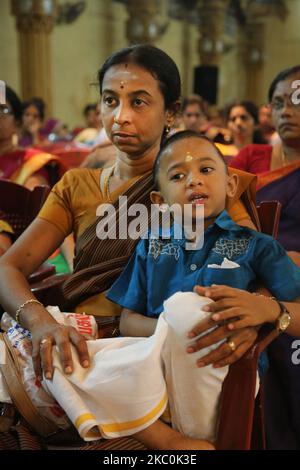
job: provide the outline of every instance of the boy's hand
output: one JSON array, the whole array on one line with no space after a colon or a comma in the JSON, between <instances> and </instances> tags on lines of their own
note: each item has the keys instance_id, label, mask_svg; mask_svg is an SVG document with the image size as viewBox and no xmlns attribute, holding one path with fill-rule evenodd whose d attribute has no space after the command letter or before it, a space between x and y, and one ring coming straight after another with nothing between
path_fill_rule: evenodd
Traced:
<instances>
[{"instance_id":1,"label":"boy's hand","mask_svg":"<svg viewBox=\"0 0 300 470\"><path fill-rule=\"evenodd\" d=\"M203 310L212 313L211 318L214 324L222 324L227 323L227 329L232 330L249 326L257 326L267 322L274 323L280 314L280 308L277 302L271 298L261 295L254 295L246 291L222 285L214 285L204 288L197 285L194 290L199 294L211 298L214 302L204 307Z\"/></svg>"}]
</instances>

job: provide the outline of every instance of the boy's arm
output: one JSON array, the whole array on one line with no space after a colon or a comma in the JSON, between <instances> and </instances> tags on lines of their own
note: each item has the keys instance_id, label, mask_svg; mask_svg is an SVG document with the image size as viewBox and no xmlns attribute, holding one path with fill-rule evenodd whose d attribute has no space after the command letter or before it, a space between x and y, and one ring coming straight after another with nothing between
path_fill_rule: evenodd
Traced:
<instances>
[{"instance_id":1,"label":"boy's arm","mask_svg":"<svg viewBox=\"0 0 300 470\"><path fill-rule=\"evenodd\" d=\"M120 321L120 331L122 336L147 337L151 336L154 332L157 324L157 319L144 316L131 310L124 308L122 311Z\"/></svg>"}]
</instances>

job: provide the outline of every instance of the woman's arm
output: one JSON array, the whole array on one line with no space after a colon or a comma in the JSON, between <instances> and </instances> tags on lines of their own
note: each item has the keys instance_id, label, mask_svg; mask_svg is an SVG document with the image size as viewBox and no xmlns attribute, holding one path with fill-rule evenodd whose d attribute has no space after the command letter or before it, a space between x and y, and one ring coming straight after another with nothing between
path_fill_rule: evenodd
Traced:
<instances>
[{"instance_id":1,"label":"woman's arm","mask_svg":"<svg viewBox=\"0 0 300 470\"><path fill-rule=\"evenodd\" d=\"M50 222L37 218L22 235L0 259L0 302L4 309L14 318L18 307L30 299L34 298L26 279L31 273L35 271L64 240L64 234ZM32 332L33 358L36 375L41 376L41 363L47 377L52 377L53 372L52 359L52 345L56 344L60 350L60 354L65 371L70 374L73 366L70 346L70 342L74 344L78 352L81 364L85 365L88 360L88 354L85 340L74 328L66 327L57 323L42 305L35 303L29 303L21 310L19 320L23 326ZM41 346L42 339L48 339L49 341Z\"/></svg>"},{"instance_id":2,"label":"woman's arm","mask_svg":"<svg viewBox=\"0 0 300 470\"><path fill-rule=\"evenodd\" d=\"M154 333L157 323L157 319L151 318L140 314L128 309L123 309L121 314L120 323L120 331L123 336L145 337L149 337Z\"/></svg>"},{"instance_id":3,"label":"woman's arm","mask_svg":"<svg viewBox=\"0 0 300 470\"><path fill-rule=\"evenodd\" d=\"M192 353L230 337L236 346L234 351L230 350L227 342L224 342L213 351L204 357L197 363L199 367L205 366L212 363L215 367L222 367L237 361L254 343L257 337L258 326L246 326L242 327L243 324L259 324L259 322L275 322L280 313L279 305L273 300L267 297L254 295L244 291L239 292L244 294L248 300L239 306L239 311L220 314L222 310L225 312L235 296L228 297L225 302L226 293L229 295L227 290L238 291L238 289L234 289L226 286L220 286L206 287L196 286L195 291L200 295L212 297L215 302L210 304L212 315L197 325L189 333L189 337L192 338L204 333L208 330L217 326L213 331L202 336L198 339L188 348L187 352ZM290 334L295 335L299 335L299 320L300 306L298 302L284 302L284 304L290 312L292 319L290 325L286 331ZM244 319L233 322L223 324L226 317L233 318L231 317L243 316L243 311L247 315ZM220 303L223 299L227 306L220 307ZM223 288L227 291L220 294ZM263 319L259 312L263 312ZM213 316L221 314L220 317ZM260 319L256 318L259 314ZM217 311L219 305L219 311Z\"/></svg>"}]
</instances>

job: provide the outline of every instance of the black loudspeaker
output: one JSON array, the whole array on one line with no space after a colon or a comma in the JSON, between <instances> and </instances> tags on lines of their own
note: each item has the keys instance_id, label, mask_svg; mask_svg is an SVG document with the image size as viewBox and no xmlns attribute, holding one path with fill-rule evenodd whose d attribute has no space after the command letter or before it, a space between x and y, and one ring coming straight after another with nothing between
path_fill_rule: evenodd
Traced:
<instances>
[{"instance_id":1,"label":"black loudspeaker","mask_svg":"<svg viewBox=\"0 0 300 470\"><path fill-rule=\"evenodd\" d=\"M202 65L204 66L199 66L195 67L194 72L194 92L200 96L211 104L217 104L218 84L218 75L219 71L217 66L208 66Z\"/></svg>"}]
</instances>

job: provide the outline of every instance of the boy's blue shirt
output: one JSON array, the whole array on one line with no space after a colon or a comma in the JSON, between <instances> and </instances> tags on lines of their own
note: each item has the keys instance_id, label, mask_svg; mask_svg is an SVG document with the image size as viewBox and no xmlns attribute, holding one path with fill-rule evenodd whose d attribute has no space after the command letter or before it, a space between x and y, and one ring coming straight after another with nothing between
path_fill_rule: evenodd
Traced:
<instances>
[{"instance_id":1,"label":"boy's blue shirt","mask_svg":"<svg viewBox=\"0 0 300 470\"><path fill-rule=\"evenodd\" d=\"M183 238L179 240L174 239L172 232L170 239L152 238L141 240L123 272L110 289L107 295L109 299L131 310L147 316L156 317L163 311L163 301L178 291L192 291L195 285L208 286L212 284L222 284L252 292L260 285L264 285L277 299L290 302L300 296L300 270L288 256L282 246L271 237L248 228L237 225L224 210L215 221L204 233L204 244L202 248L194 251L185 249L187 240ZM232 267L220 267L226 257L225 265Z\"/></svg>"}]
</instances>

